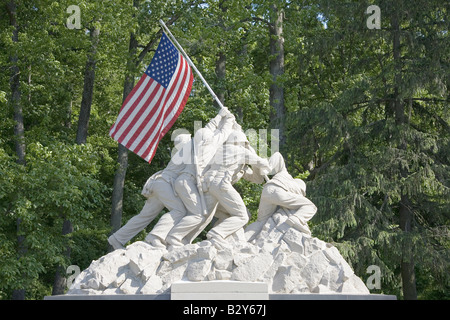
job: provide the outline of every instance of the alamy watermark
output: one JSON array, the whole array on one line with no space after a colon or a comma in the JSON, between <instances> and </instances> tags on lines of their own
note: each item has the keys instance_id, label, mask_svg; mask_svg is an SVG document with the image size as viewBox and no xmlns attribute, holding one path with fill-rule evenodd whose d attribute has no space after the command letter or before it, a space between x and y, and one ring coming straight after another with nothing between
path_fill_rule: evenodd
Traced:
<instances>
[{"instance_id":1,"label":"alamy watermark","mask_svg":"<svg viewBox=\"0 0 450 320\"><path fill-rule=\"evenodd\" d=\"M262 158L266 158L270 155L279 151L279 129L253 129L251 128L244 131L245 137L240 132L240 130L234 130L230 135L225 143L225 147L230 144L244 146L251 151L255 151L258 156ZM256 159L250 156L251 153L243 153L242 148L224 147L222 153L217 153L209 164L218 164L218 165L234 163L241 164L255 164ZM174 164L195 164L193 156L191 143L184 143L172 150L172 160ZM173 131L171 138L172 142L176 140L177 136L184 134L190 134L189 130L180 128ZM202 121L194 121L194 142L196 139L196 133L202 126ZM202 152L209 152L200 146L196 156L202 158Z\"/></svg>"},{"instance_id":2,"label":"alamy watermark","mask_svg":"<svg viewBox=\"0 0 450 320\"><path fill-rule=\"evenodd\" d=\"M381 11L379 6L375 5L370 5L366 10L366 14L371 14L367 19L366 21L366 25L368 29L381 29Z\"/></svg>"},{"instance_id":3,"label":"alamy watermark","mask_svg":"<svg viewBox=\"0 0 450 320\"><path fill-rule=\"evenodd\" d=\"M381 29L381 8L377 5L369 5L366 10L366 14L370 14L366 21L366 25L368 29ZM66 25L68 29L81 29L81 11L79 5L70 5L66 10L67 14L71 14L66 21Z\"/></svg>"},{"instance_id":4,"label":"alamy watermark","mask_svg":"<svg viewBox=\"0 0 450 320\"><path fill-rule=\"evenodd\" d=\"M367 267L366 272L372 274L367 278L366 283L366 285L369 290L377 289L381 289L381 270L379 266L375 265L371 265Z\"/></svg>"},{"instance_id":5,"label":"alamy watermark","mask_svg":"<svg viewBox=\"0 0 450 320\"><path fill-rule=\"evenodd\" d=\"M377 5L369 5L366 10L366 14L370 14L366 21L366 25L368 29L381 29L381 8ZM70 5L66 10L67 14L71 14L66 21L66 25L68 29L81 29L81 11L79 5Z\"/></svg>"},{"instance_id":6,"label":"alamy watermark","mask_svg":"<svg viewBox=\"0 0 450 320\"><path fill-rule=\"evenodd\" d=\"M79 6L77 5L71 5L67 8L66 12L70 14L72 14L67 18L66 22L66 25L68 29L81 29L81 11Z\"/></svg>"},{"instance_id":7,"label":"alamy watermark","mask_svg":"<svg viewBox=\"0 0 450 320\"><path fill-rule=\"evenodd\" d=\"M77 277L81 272L80 267L77 265L71 265L67 267L66 271L66 275L68 275L66 283L68 289L70 289L72 286L74 282Z\"/></svg>"}]
</instances>

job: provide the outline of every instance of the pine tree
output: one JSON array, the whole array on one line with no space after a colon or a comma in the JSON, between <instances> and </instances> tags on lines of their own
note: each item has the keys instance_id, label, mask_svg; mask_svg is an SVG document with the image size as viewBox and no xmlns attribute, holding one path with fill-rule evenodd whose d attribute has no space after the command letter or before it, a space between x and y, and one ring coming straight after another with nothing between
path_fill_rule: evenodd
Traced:
<instances>
[{"instance_id":1,"label":"pine tree","mask_svg":"<svg viewBox=\"0 0 450 320\"><path fill-rule=\"evenodd\" d=\"M308 151L296 162L303 168L310 168L310 194L319 207L314 230L338 243L339 248L353 261L355 269L362 275L370 264L380 265L383 275L384 286L389 286L394 293L397 286L397 277L401 275L404 299L417 299L416 269L427 270L437 283L439 279L447 279L439 286L442 291L448 281L443 270L448 263L448 218L445 213L449 209L448 194L448 160L441 156L448 151L448 98L447 94L449 65L448 36L449 22L445 20L446 9L439 1L417 2L389 1L378 3L381 10L381 29L367 29L366 24L366 9L370 3L339 3L324 1L318 3L318 9L328 27L315 36L307 58L314 63L308 81L316 81L318 94L299 110L291 134L302 137L300 146Z\"/></svg>"}]
</instances>

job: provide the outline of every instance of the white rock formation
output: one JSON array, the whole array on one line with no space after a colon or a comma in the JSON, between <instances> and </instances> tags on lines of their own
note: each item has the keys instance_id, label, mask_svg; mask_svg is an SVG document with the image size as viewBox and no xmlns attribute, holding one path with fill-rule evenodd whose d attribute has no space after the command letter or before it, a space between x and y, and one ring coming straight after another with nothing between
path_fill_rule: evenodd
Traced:
<instances>
[{"instance_id":1,"label":"white rock formation","mask_svg":"<svg viewBox=\"0 0 450 320\"><path fill-rule=\"evenodd\" d=\"M171 284L179 280L194 281L228 280L258 282L268 282L269 293L338 293L369 294L369 291L361 279L355 275L352 269L333 245L304 234L286 224L287 215L278 212L268 219L259 233L253 237L251 242L246 241L242 230L227 239L230 246L218 249L208 240L168 250L155 248L144 242L136 242L123 249L116 250L91 263L91 265L78 276L67 294L155 294L170 292Z\"/></svg>"}]
</instances>

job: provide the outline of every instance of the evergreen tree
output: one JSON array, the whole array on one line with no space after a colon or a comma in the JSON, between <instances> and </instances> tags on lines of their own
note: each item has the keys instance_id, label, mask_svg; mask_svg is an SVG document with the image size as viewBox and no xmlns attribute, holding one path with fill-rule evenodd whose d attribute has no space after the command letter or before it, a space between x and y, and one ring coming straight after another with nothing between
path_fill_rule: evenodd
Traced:
<instances>
[{"instance_id":1,"label":"evergreen tree","mask_svg":"<svg viewBox=\"0 0 450 320\"><path fill-rule=\"evenodd\" d=\"M398 287L398 279L400 275L404 299L417 299L415 268L433 273L439 292L445 292L448 281L443 272L448 264L448 159L441 156L448 152L448 120L449 22L445 20L446 9L439 1L417 2L380 2L381 14L381 29L367 29L365 12L370 3L340 3L324 1L317 7L326 26L318 40L315 36L307 59L316 62L307 81L317 80L319 94L298 111L291 134L302 137L301 149L305 151L296 162L304 169L310 168L310 194L319 209L313 230L336 242L341 250L352 261L357 272L362 275L366 267L373 264L381 267L384 287L393 293Z\"/></svg>"}]
</instances>

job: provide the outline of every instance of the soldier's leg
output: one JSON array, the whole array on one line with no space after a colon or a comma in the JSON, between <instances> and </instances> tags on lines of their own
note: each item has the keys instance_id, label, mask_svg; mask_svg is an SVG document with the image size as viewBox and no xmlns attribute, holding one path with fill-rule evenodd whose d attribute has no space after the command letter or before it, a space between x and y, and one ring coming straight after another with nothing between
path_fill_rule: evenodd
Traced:
<instances>
[{"instance_id":1,"label":"soldier's leg","mask_svg":"<svg viewBox=\"0 0 450 320\"><path fill-rule=\"evenodd\" d=\"M185 237L183 242L186 243L192 243L192 242L210 223L215 215L218 203L217 199L208 192L204 192L204 198L208 215L207 217L203 217L201 223L196 226L193 231L192 231L186 236Z\"/></svg>"},{"instance_id":2,"label":"soldier's leg","mask_svg":"<svg viewBox=\"0 0 450 320\"><path fill-rule=\"evenodd\" d=\"M188 174L183 174L174 182L174 188L176 193L181 200L185 207L188 213L202 215L201 199L199 193L196 182L194 177Z\"/></svg>"},{"instance_id":3,"label":"soldier's leg","mask_svg":"<svg viewBox=\"0 0 450 320\"><path fill-rule=\"evenodd\" d=\"M145 241L151 244L156 247L166 247L166 240L167 236L173 227L180 222L180 221L185 215L175 211L173 212L168 212L162 216L146 238Z\"/></svg>"},{"instance_id":4,"label":"soldier's leg","mask_svg":"<svg viewBox=\"0 0 450 320\"><path fill-rule=\"evenodd\" d=\"M311 235L311 232L307 222L314 216L317 210L315 206L301 206L295 213L291 214L286 222L293 227L298 230L308 235Z\"/></svg>"},{"instance_id":5,"label":"soldier's leg","mask_svg":"<svg viewBox=\"0 0 450 320\"><path fill-rule=\"evenodd\" d=\"M184 245L183 239L189 234L197 228L197 226L201 224L203 220L202 216L190 214L188 214L181 219L178 224L173 227L166 238L167 244L174 246L180 246Z\"/></svg>"},{"instance_id":6,"label":"soldier's leg","mask_svg":"<svg viewBox=\"0 0 450 320\"><path fill-rule=\"evenodd\" d=\"M164 206L160 200L157 197L153 196L146 200L143 208L139 214L133 217L121 228L112 235L113 238L123 245L133 238L149 224L153 221L158 214L163 210Z\"/></svg>"},{"instance_id":7,"label":"soldier's leg","mask_svg":"<svg viewBox=\"0 0 450 320\"><path fill-rule=\"evenodd\" d=\"M158 198L169 211L160 218L158 222L154 227L145 240L156 246L160 247L164 246L166 242L166 238L171 229L186 215L186 208L180 198L175 193L171 184L167 183L164 185L161 184L157 190L157 194Z\"/></svg>"},{"instance_id":8,"label":"soldier's leg","mask_svg":"<svg viewBox=\"0 0 450 320\"><path fill-rule=\"evenodd\" d=\"M206 225L210 217L204 217L200 197L195 181L192 177L188 179L178 179L175 183L175 190L185 205L188 212L173 229L172 229L167 237L167 244L174 246L180 246L186 243L191 243L195 238L203 229ZM209 214L213 214L215 208L216 200L205 196L206 208Z\"/></svg>"},{"instance_id":9,"label":"soldier's leg","mask_svg":"<svg viewBox=\"0 0 450 320\"><path fill-rule=\"evenodd\" d=\"M185 206L187 210L187 214L182 218L178 224L173 227L166 239L166 241L169 245L176 246L180 246L184 245L183 240L186 236L196 229L197 226L201 224L203 220L200 196L194 179L190 176L179 176L181 177L175 181L175 190Z\"/></svg>"},{"instance_id":10,"label":"soldier's leg","mask_svg":"<svg viewBox=\"0 0 450 320\"><path fill-rule=\"evenodd\" d=\"M247 224L249 220L247 209L240 195L228 181L220 184L215 183L210 185L209 192L215 196L220 204L230 216L224 219L208 232L210 237L214 237L217 234L224 238L232 234Z\"/></svg>"}]
</instances>

